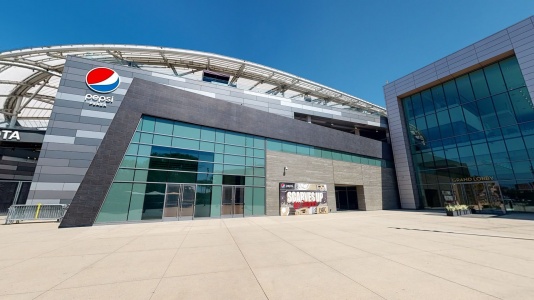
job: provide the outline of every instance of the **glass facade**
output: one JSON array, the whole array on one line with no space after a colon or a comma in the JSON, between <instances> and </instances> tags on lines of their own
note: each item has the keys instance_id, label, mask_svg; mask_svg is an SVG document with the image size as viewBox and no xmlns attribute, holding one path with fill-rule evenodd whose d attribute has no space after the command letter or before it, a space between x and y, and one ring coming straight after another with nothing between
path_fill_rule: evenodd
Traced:
<instances>
[{"instance_id":1,"label":"glass facade","mask_svg":"<svg viewBox=\"0 0 534 300\"><path fill-rule=\"evenodd\" d=\"M316 147L307 145L284 141L271 139L267 139L267 149L269 150L289 153L308 156L342 161L381 167L386 168L393 168L394 165L392 161L380 159L349 153L333 150Z\"/></svg>"},{"instance_id":2,"label":"glass facade","mask_svg":"<svg viewBox=\"0 0 534 300\"><path fill-rule=\"evenodd\" d=\"M147 116L143 116L125 154L97 218L96 223L134 221L162 219L165 209L165 216L184 216L185 212L190 217L220 217L222 208L223 187L230 186L238 188L244 194L236 201L244 201L235 204L236 198L234 192L232 205L239 205L241 216L265 214L265 138Z\"/></svg>"},{"instance_id":3,"label":"glass facade","mask_svg":"<svg viewBox=\"0 0 534 300\"><path fill-rule=\"evenodd\" d=\"M479 201L483 198L484 206L499 205L502 209L534 212L534 109L516 57L511 57L402 99L401 98L418 188L424 207L442 207L453 197L461 203L473 204L469 200L472 196ZM489 201L492 196L499 197L500 201Z\"/></svg>"}]
</instances>

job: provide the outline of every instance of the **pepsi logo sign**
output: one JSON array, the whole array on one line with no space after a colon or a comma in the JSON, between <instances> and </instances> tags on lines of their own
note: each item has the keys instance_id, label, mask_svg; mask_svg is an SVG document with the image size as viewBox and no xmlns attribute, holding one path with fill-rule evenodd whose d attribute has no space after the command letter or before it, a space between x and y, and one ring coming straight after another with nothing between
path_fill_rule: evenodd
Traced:
<instances>
[{"instance_id":1,"label":"pepsi logo sign","mask_svg":"<svg viewBox=\"0 0 534 300\"><path fill-rule=\"evenodd\" d=\"M112 92L117 89L120 83L120 78L118 74L113 70L108 68L102 67L98 67L89 71L86 76L86 83L89 88L94 91L100 93L108 93Z\"/></svg>"}]
</instances>

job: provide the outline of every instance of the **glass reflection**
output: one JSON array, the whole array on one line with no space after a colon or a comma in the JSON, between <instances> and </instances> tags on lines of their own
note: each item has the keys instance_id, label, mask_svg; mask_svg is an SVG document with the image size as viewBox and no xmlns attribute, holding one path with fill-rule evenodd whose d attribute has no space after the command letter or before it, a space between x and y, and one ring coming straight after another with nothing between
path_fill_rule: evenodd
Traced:
<instances>
[{"instance_id":1,"label":"glass reflection","mask_svg":"<svg viewBox=\"0 0 534 300\"><path fill-rule=\"evenodd\" d=\"M486 183L482 184L484 192L476 193L477 185L457 191L452 190L454 178L467 178L479 176L491 178L502 194L502 202L498 206L505 206L507 211L534 211L534 105L527 89L516 57L511 57L402 99L405 120L408 133L413 164L416 171L420 197L423 200L420 207L442 207L446 204L443 195L449 193L455 197L464 197L465 201L495 208L497 200L491 198L491 187ZM486 200L476 199L484 196Z\"/></svg>"},{"instance_id":2,"label":"glass reflection","mask_svg":"<svg viewBox=\"0 0 534 300\"><path fill-rule=\"evenodd\" d=\"M190 219L197 217L220 217L220 210L222 185L228 183L246 186L249 192L246 196L239 190L236 201L237 213L242 215L246 208L250 215L258 215L265 214L265 138L147 116L143 116L132 139L99 214L97 222L137 221L167 218ZM172 187L179 187L179 192L175 191Z\"/></svg>"}]
</instances>

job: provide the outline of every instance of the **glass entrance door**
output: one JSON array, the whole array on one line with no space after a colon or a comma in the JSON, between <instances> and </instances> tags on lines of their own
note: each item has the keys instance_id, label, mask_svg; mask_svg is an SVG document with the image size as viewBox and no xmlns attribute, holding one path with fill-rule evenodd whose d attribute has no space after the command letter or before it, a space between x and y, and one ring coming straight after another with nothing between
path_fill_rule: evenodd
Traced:
<instances>
[{"instance_id":1,"label":"glass entrance door","mask_svg":"<svg viewBox=\"0 0 534 300\"><path fill-rule=\"evenodd\" d=\"M244 216L244 186L223 186L221 206L221 217L225 218L242 217Z\"/></svg>"},{"instance_id":2,"label":"glass entrance door","mask_svg":"<svg viewBox=\"0 0 534 300\"><path fill-rule=\"evenodd\" d=\"M178 213L180 205L181 191L181 185L167 185L166 190L165 202L164 206L163 215L163 220L178 220Z\"/></svg>"},{"instance_id":3,"label":"glass entrance door","mask_svg":"<svg viewBox=\"0 0 534 300\"><path fill-rule=\"evenodd\" d=\"M190 184L167 184L165 201L163 213L163 220L192 220L194 215L195 202L196 198L196 185Z\"/></svg>"},{"instance_id":4,"label":"glass entrance door","mask_svg":"<svg viewBox=\"0 0 534 300\"><path fill-rule=\"evenodd\" d=\"M240 186L235 186L234 189L234 208L233 217L243 217L244 215L244 187Z\"/></svg>"},{"instance_id":5,"label":"glass entrance door","mask_svg":"<svg viewBox=\"0 0 534 300\"><path fill-rule=\"evenodd\" d=\"M493 213L498 212L507 213L504 209L500 188L497 182L478 182L474 183L470 183L454 184L455 194L458 198L459 203L467 205L472 207L479 212L486 212Z\"/></svg>"},{"instance_id":6,"label":"glass entrance door","mask_svg":"<svg viewBox=\"0 0 534 300\"><path fill-rule=\"evenodd\" d=\"M223 186L222 196L221 207L221 217L232 217L233 213L233 186Z\"/></svg>"},{"instance_id":7,"label":"glass entrance door","mask_svg":"<svg viewBox=\"0 0 534 300\"><path fill-rule=\"evenodd\" d=\"M182 199L181 208L179 214L180 221L181 220L192 220L194 215L195 204L196 196L196 185L182 185L183 186Z\"/></svg>"}]
</instances>

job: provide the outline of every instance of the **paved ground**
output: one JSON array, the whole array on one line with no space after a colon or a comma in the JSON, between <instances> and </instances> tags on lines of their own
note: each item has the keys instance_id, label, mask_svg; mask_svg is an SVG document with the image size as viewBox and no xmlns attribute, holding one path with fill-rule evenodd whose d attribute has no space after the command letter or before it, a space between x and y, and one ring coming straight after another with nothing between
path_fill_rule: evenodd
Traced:
<instances>
[{"instance_id":1,"label":"paved ground","mask_svg":"<svg viewBox=\"0 0 534 300\"><path fill-rule=\"evenodd\" d=\"M378 211L341 213L326 215L284 217L263 217L239 219L96 226L91 228L57 229L57 223L24 224L0 226L0 299L266 299L534 299L534 216L510 218L447 217L432 212Z\"/></svg>"}]
</instances>

